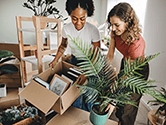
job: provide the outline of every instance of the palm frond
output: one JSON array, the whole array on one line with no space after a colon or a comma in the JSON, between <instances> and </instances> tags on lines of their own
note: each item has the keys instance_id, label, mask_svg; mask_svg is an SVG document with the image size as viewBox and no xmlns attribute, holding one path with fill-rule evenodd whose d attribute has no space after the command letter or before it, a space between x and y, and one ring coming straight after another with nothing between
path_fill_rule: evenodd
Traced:
<instances>
[{"instance_id":1,"label":"palm frond","mask_svg":"<svg viewBox=\"0 0 166 125\"><path fill-rule=\"evenodd\" d=\"M75 85L75 86L80 88L81 92L84 96L86 98L85 102L89 103L90 102L94 102L98 97L100 93L100 91L97 91L96 87L95 86L91 84L91 85L88 84L86 85ZM88 87L87 85L89 85Z\"/></svg>"},{"instance_id":2,"label":"palm frond","mask_svg":"<svg viewBox=\"0 0 166 125\"><path fill-rule=\"evenodd\" d=\"M146 93L151 95L151 96L163 101L165 99L158 93L156 93L155 86L150 85L151 82L145 80L141 78L141 74L140 74L136 71L141 70L142 70L142 66L146 65L147 63L148 62L160 54L161 53L159 53L145 57L147 58L141 57L133 61L131 61L130 57L127 61L127 58L124 63L124 70L121 71L119 76L117 76L115 71L111 64L110 65L109 59L107 59L103 56L99 53L101 53L99 49L94 50L93 46L83 44L83 42L75 38L72 38L69 36L71 40L71 46L75 52L74 53L74 54L78 60L83 60L82 62L78 64L84 75L88 76L88 81L86 85L77 85L75 86L79 87L86 98L86 102L92 102L97 99L101 99L102 105L106 105L109 103L115 103L118 105L129 104L134 105L136 106L135 102L133 102L130 98L130 94L134 92L135 93L141 94ZM122 78L127 75L127 78Z\"/></svg>"},{"instance_id":3,"label":"palm frond","mask_svg":"<svg viewBox=\"0 0 166 125\"><path fill-rule=\"evenodd\" d=\"M159 51L159 53L152 55L148 56L145 58L142 56L136 59L132 62L131 61L130 56L128 60L127 57L124 61L124 70L123 71L124 75L122 76L130 76L134 74L136 74L140 76L143 76L137 72L135 71L138 70L142 70L142 68L140 68L148 63L146 62L148 62L156 57L161 53Z\"/></svg>"},{"instance_id":4,"label":"palm frond","mask_svg":"<svg viewBox=\"0 0 166 125\"><path fill-rule=\"evenodd\" d=\"M95 50L95 53L93 50L94 48L89 45L89 46L82 43L82 41L75 41L78 39L72 38L69 36L72 42L71 45L72 49L75 50L75 53L74 53L76 57L80 60L86 60L86 62L82 62L78 64L80 67L84 72L83 74L87 76L92 76L99 73L100 71L103 67L105 63L104 62L104 58L102 56L99 51ZM100 79L99 75L98 78Z\"/></svg>"},{"instance_id":5,"label":"palm frond","mask_svg":"<svg viewBox=\"0 0 166 125\"><path fill-rule=\"evenodd\" d=\"M157 87L149 84L150 83L153 81L147 81L143 79L139 78L141 77L133 76L129 76L131 77L127 77L127 78L120 81L119 84L120 85L128 87L135 93L142 94L146 92L147 91L152 91L150 90L155 88L153 87Z\"/></svg>"}]
</instances>

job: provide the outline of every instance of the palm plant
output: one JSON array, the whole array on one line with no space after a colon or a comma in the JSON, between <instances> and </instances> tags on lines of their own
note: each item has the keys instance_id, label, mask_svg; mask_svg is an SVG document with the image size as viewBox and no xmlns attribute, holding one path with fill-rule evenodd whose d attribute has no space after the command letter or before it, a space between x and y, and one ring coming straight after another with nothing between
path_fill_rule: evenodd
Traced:
<instances>
[{"instance_id":1,"label":"palm plant","mask_svg":"<svg viewBox=\"0 0 166 125\"><path fill-rule=\"evenodd\" d=\"M147 81L142 78L141 79L141 74L137 73L136 70L142 70L142 66L146 65L147 61L148 62L160 54L160 53L148 56L144 59L141 57L131 62L131 61L130 57L128 61L126 58L124 65L125 69L121 71L119 76L117 76L115 71L111 64L110 64L109 60L100 54L100 50L97 49L93 50L93 47L91 47L82 43L82 41L78 41L78 39L72 38L69 36L72 42L71 43L72 49L76 52L74 53L78 60L82 60L84 61L78 64L78 65L83 72L84 75L87 76L87 84L85 85L75 85L80 88L82 93L85 97L86 98L85 102L93 102L97 100L99 101L101 110L103 110L109 104L111 104L115 106L121 106L125 104L130 104L136 106L136 103L130 99L131 95L129 94L133 93L144 94L144 93L149 94L155 98L164 102L166 102L166 100L153 88L156 86L150 85L150 83L155 81Z\"/></svg>"}]
</instances>

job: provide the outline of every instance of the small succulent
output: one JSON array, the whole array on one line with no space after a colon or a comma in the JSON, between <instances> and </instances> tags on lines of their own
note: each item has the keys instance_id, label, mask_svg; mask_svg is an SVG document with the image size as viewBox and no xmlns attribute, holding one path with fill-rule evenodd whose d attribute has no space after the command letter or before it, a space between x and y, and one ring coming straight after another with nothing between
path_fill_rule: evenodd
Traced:
<instances>
[{"instance_id":1,"label":"small succulent","mask_svg":"<svg viewBox=\"0 0 166 125\"><path fill-rule=\"evenodd\" d=\"M17 108L16 106L11 107L11 109L7 109L6 111L2 112L0 112L0 123L8 123L6 122L14 123L18 121L22 120L26 118L32 117L33 118L38 115L38 110L34 107L28 107L24 105L21 105L21 108Z\"/></svg>"}]
</instances>

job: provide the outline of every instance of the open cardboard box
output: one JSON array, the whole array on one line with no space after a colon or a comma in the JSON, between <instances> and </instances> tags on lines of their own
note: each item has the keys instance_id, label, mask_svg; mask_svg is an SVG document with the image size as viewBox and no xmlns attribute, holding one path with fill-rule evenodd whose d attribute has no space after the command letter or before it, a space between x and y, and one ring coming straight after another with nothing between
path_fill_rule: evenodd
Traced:
<instances>
[{"instance_id":1,"label":"open cardboard box","mask_svg":"<svg viewBox=\"0 0 166 125\"><path fill-rule=\"evenodd\" d=\"M7 96L5 97L0 98L0 110L5 110L3 109L11 108L11 106L15 106L20 104L20 99L18 93L19 92L18 88L12 89L14 88L10 89L7 89Z\"/></svg>"},{"instance_id":2,"label":"open cardboard box","mask_svg":"<svg viewBox=\"0 0 166 125\"><path fill-rule=\"evenodd\" d=\"M33 80L20 92L20 95L36 107L41 111L46 114L48 111L52 109L53 110L61 115L68 109L73 102L77 99L80 94L80 90L75 86L73 85L64 92L63 95L59 96L52 92ZM46 81L47 81L55 74L61 74L66 72L71 67L76 67L64 61L61 61L55 65L53 70L50 68L46 70L37 76ZM76 81L74 84L75 84L78 82Z\"/></svg>"}]
</instances>

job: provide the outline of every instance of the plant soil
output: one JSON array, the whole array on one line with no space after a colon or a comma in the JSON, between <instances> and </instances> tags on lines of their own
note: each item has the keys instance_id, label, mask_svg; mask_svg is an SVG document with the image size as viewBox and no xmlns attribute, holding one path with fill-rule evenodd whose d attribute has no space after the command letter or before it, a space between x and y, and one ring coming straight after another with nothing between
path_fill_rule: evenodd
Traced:
<instances>
[{"instance_id":1,"label":"plant soil","mask_svg":"<svg viewBox=\"0 0 166 125\"><path fill-rule=\"evenodd\" d=\"M105 107L102 112L101 109L99 105L94 105L92 108L92 109L96 114L100 115L104 115L108 113L108 111L105 112L105 108L106 109Z\"/></svg>"}]
</instances>

